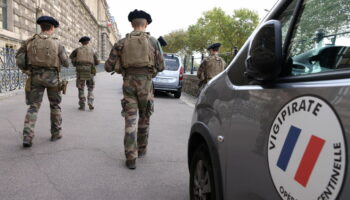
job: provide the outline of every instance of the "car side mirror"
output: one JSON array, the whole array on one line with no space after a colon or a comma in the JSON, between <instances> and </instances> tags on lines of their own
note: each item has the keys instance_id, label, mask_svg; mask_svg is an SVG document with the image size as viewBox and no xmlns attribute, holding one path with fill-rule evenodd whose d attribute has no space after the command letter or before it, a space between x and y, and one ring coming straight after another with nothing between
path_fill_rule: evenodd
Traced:
<instances>
[{"instance_id":1,"label":"car side mirror","mask_svg":"<svg viewBox=\"0 0 350 200\"><path fill-rule=\"evenodd\" d=\"M250 42L248 54L246 61L246 71L245 73L247 77L258 81L269 81L274 80L278 77L281 72L282 66L282 34L281 25L280 21L276 20L269 20L260 26L254 34Z\"/></svg>"}]
</instances>

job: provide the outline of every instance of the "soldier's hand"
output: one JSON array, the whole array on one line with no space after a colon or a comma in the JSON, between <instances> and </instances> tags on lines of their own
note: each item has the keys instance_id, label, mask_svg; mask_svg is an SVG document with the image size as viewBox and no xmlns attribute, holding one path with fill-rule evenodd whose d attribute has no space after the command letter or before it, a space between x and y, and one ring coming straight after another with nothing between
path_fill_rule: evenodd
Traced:
<instances>
[{"instance_id":1,"label":"soldier's hand","mask_svg":"<svg viewBox=\"0 0 350 200\"><path fill-rule=\"evenodd\" d=\"M23 73L29 76L31 75L31 72L27 70L22 70Z\"/></svg>"}]
</instances>

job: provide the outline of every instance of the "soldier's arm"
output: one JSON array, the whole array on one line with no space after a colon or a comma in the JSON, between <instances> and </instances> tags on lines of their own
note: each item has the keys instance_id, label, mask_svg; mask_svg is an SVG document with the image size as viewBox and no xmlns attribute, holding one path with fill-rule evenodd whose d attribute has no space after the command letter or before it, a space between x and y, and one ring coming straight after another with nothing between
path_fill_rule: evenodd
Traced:
<instances>
[{"instance_id":1,"label":"soldier's arm","mask_svg":"<svg viewBox=\"0 0 350 200\"><path fill-rule=\"evenodd\" d=\"M60 64L65 67L68 68L69 66L69 59L66 53L64 46L60 45L59 46L59 54Z\"/></svg>"},{"instance_id":2,"label":"soldier's arm","mask_svg":"<svg viewBox=\"0 0 350 200\"><path fill-rule=\"evenodd\" d=\"M121 73L120 58L120 53L122 49L123 44L123 40L120 40L116 43L115 43L109 55L109 57L105 63L105 70L108 72L116 71L117 73ZM119 63L119 64L117 67L116 64ZM118 68L120 69L116 69L116 67Z\"/></svg>"},{"instance_id":3,"label":"soldier's arm","mask_svg":"<svg viewBox=\"0 0 350 200\"><path fill-rule=\"evenodd\" d=\"M204 71L206 63L206 62L205 58L202 63L201 63L197 72L197 76L201 81L204 80Z\"/></svg>"},{"instance_id":4,"label":"soldier's arm","mask_svg":"<svg viewBox=\"0 0 350 200\"><path fill-rule=\"evenodd\" d=\"M165 66L163 52L162 48L158 40L152 37L151 36L151 40L155 48L155 67L157 70L157 72L160 72L164 70L165 68Z\"/></svg>"},{"instance_id":5,"label":"soldier's arm","mask_svg":"<svg viewBox=\"0 0 350 200\"><path fill-rule=\"evenodd\" d=\"M94 63L95 65L99 65L100 63L100 62L96 53L94 53Z\"/></svg>"},{"instance_id":6,"label":"soldier's arm","mask_svg":"<svg viewBox=\"0 0 350 200\"><path fill-rule=\"evenodd\" d=\"M223 58L222 61L223 69L226 69L227 65L225 61L224 60Z\"/></svg>"},{"instance_id":7,"label":"soldier's arm","mask_svg":"<svg viewBox=\"0 0 350 200\"><path fill-rule=\"evenodd\" d=\"M20 70L25 71L29 70L28 66L27 65L26 59L27 47L27 41L23 41L25 42L22 42L21 46L17 51L15 58L16 58L16 63Z\"/></svg>"},{"instance_id":8,"label":"soldier's arm","mask_svg":"<svg viewBox=\"0 0 350 200\"><path fill-rule=\"evenodd\" d=\"M73 65L77 64L75 63L77 54L77 49L76 49L70 54L69 58L70 58Z\"/></svg>"},{"instance_id":9,"label":"soldier's arm","mask_svg":"<svg viewBox=\"0 0 350 200\"><path fill-rule=\"evenodd\" d=\"M69 58L72 59L76 58L77 54L77 49L76 49L70 54Z\"/></svg>"}]
</instances>

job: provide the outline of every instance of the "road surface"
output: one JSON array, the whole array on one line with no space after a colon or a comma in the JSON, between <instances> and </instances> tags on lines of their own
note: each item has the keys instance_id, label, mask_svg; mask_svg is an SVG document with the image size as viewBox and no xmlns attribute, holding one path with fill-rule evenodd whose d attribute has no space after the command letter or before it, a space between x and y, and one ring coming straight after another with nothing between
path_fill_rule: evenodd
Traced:
<instances>
[{"instance_id":1,"label":"road surface","mask_svg":"<svg viewBox=\"0 0 350 200\"><path fill-rule=\"evenodd\" d=\"M111 76L106 73L101 73L96 76L95 101L95 111L78 111L78 99L74 81L70 82L67 95L63 97L62 107L63 113L63 139L56 142L50 142L49 104L46 95L40 110L32 149L22 149L22 136L23 122L27 107L24 103L24 94L0 99L0 200L100 200L184 200L189 199L188 194L189 175L187 165L187 143L193 109L191 98L175 99L169 95L161 95L155 98L155 112L151 119L151 125L148 154L137 162L137 169L133 171L126 168L124 164L125 160L123 149L124 121L120 114L121 109L120 100L122 96L122 78L118 75Z\"/></svg>"}]
</instances>

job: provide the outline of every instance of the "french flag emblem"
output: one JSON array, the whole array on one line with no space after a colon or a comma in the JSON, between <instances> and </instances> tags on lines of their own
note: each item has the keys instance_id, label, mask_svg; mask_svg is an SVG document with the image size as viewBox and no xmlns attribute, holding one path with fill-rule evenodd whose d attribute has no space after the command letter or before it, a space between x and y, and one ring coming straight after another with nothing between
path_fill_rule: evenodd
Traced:
<instances>
[{"instance_id":1,"label":"french flag emblem","mask_svg":"<svg viewBox=\"0 0 350 200\"><path fill-rule=\"evenodd\" d=\"M305 150L296 172L294 178L295 182L296 181L304 187L306 187L308 182L311 175L324 146L326 141L319 137L312 135ZM291 126L286 139L284 143L280 154L277 163L277 167L284 171L287 171L288 165L290 160L293 155L294 149L297 144L300 134L302 134L302 131L299 127Z\"/></svg>"}]
</instances>

